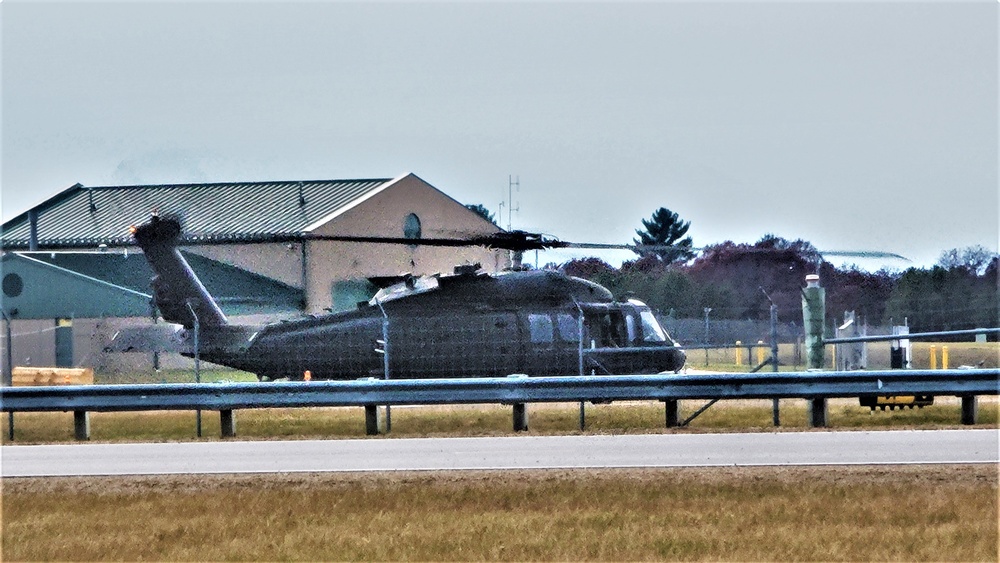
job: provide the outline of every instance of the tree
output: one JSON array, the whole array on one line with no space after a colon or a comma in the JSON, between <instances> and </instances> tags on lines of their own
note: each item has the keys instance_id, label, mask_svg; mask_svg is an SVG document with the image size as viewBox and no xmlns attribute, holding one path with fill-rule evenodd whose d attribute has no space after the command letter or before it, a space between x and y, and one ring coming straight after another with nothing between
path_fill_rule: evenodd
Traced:
<instances>
[{"instance_id":1,"label":"tree","mask_svg":"<svg viewBox=\"0 0 1000 563\"><path fill-rule=\"evenodd\" d=\"M575 259L566 262L560 269L566 274L572 276L591 280L601 274L605 274L614 270L614 268L606 262L596 257L587 257L589 258Z\"/></svg>"},{"instance_id":2,"label":"tree","mask_svg":"<svg viewBox=\"0 0 1000 563\"><path fill-rule=\"evenodd\" d=\"M948 270L959 268L963 268L974 274L981 275L984 273L991 262L997 255L981 245L976 245L958 249L960 248L956 248L942 252L938 261L938 265Z\"/></svg>"},{"instance_id":3,"label":"tree","mask_svg":"<svg viewBox=\"0 0 1000 563\"><path fill-rule=\"evenodd\" d=\"M681 221L677 213L671 211L665 207L661 207L653 213L651 219L642 221L644 229L636 230L639 239L633 239L633 243L638 246L658 246L664 248L646 249L637 249L636 253L644 257L650 255L656 256L663 264L673 264L679 262L685 262L694 257L692 249L692 241L690 237L683 238L687 233L690 226L690 222Z\"/></svg>"},{"instance_id":4,"label":"tree","mask_svg":"<svg viewBox=\"0 0 1000 563\"><path fill-rule=\"evenodd\" d=\"M466 204L465 207L477 214L486 220L496 225L497 225L493 215L486 207L481 204Z\"/></svg>"}]
</instances>

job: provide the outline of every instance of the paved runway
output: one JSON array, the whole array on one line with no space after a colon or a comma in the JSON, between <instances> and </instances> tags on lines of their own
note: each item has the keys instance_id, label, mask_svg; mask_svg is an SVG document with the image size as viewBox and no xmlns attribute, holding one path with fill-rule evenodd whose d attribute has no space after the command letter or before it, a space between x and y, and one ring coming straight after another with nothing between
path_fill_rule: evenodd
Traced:
<instances>
[{"instance_id":1,"label":"paved runway","mask_svg":"<svg viewBox=\"0 0 1000 563\"><path fill-rule=\"evenodd\" d=\"M27 445L0 446L0 473L3 477L292 472L578 468L735 466L742 465L913 464L926 463L1000 463L1000 430L981 430L891 431L862 432L858 431L584 436L332 440L322 441L230 441L194 443Z\"/></svg>"}]
</instances>

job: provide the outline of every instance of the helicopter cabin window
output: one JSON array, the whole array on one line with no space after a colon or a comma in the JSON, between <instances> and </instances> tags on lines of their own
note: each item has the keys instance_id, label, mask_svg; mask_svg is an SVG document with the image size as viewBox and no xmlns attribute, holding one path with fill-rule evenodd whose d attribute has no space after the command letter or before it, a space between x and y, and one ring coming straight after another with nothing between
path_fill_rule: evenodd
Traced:
<instances>
[{"instance_id":1,"label":"helicopter cabin window","mask_svg":"<svg viewBox=\"0 0 1000 563\"><path fill-rule=\"evenodd\" d=\"M579 332L579 326L578 319L569 314L561 313L556 316L558 333L560 340L568 342L578 342L580 337Z\"/></svg>"},{"instance_id":2,"label":"helicopter cabin window","mask_svg":"<svg viewBox=\"0 0 1000 563\"><path fill-rule=\"evenodd\" d=\"M628 333L625 317L621 311L605 311L594 314L587 314L586 322L591 347L626 347L628 343L627 338Z\"/></svg>"},{"instance_id":3,"label":"helicopter cabin window","mask_svg":"<svg viewBox=\"0 0 1000 563\"><path fill-rule=\"evenodd\" d=\"M553 342L553 324L550 315L532 314L528 315L530 338L532 343L536 343L549 344Z\"/></svg>"}]
</instances>

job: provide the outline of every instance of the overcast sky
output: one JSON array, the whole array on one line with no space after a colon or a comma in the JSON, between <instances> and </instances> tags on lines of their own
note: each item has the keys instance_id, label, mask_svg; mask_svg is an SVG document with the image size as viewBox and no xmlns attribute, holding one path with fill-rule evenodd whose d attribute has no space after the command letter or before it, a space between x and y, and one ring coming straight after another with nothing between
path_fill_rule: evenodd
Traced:
<instances>
[{"instance_id":1,"label":"overcast sky","mask_svg":"<svg viewBox=\"0 0 1000 563\"><path fill-rule=\"evenodd\" d=\"M766 233L809 240L822 250L875 248L905 254L918 265L931 265L944 249L980 244L996 251L1000 234L998 183L998 2L961 3L383 3L25 3L7 0L2 9L2 211L4 221L71 185L391 177L411 171L463 203L482 203L495 212L507 195L509 174L520 178L512 227L541 231L579 242L629 242L641 220L663 205L689 220L696 246L730 240L753 243Z\"/></svg>"}]
</instances>

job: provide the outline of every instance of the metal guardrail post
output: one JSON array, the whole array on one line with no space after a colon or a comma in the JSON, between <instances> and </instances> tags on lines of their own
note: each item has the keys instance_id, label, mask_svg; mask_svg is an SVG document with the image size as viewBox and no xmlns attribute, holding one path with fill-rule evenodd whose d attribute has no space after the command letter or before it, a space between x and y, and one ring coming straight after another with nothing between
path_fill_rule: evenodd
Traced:
<instances>
[{"instance_id":1,"label":"metal guardrail post","mask_svg":"<svg viewBox=\"0 0 1000 563\"><path fill-rule=\"evenodd\" d=\"M377 405L364 405L365 413L365 423L366 435L371 436L375 436L379 435L379 410Z\"/></svg>"},{"instance_id":2,"label":"metal guardrail post","mask_svg":"<svg viewBox=\"0 0 1000 563\"><path fill-rule=\"evenodd\" d=\"M671 399L663 400L665 408L665 424L667 428L673 428L679 426L680 419L679 418L679 401Z\"/></svg>"},{"instance_id":3,"label":"metal guardrail post","mask_svg":"<svg viewBox=\"0 0 1000 563\"><path fill-rule=\"evenodd\" d=\"M235 418L232 409L224 409L220 411L220 432L222 438L234 438L236 435L236 431Z\"/></svg>"},{"instance_id":4,"label":"metal guardrail post","mask_svg":"<svg viewBox=\"0 0 1000 563\"><path fill-rule=\"evenodd\" d=\"M525 403L515 403L513 406L513 432L523 432L528 431L528 420L527 409Z\"/></svg>"},{"instance_id":5,"label":"metal guardrail post","mask_svg":"<svg viewBox=\"0 0 1000 563\"><path fill-rule=\"evenodd\" d=\"M90 420L88 412L76 410L74 413L74 431L75 439L79 441L88 441L90 438Z\"/></svg>"},{"instance_id":6,"label":"metal guardrail post","mask_svg":"<svg viewBox=\"0 0 1000 563\"><path fill-rule=\"evenodd\" d=\"M977 423L978 409L978 398L975 396L961 396L961 424L966 425L973 425Z\"/></svg>"},{"instance_id":7,"label":"metal guardrail post","mask_svg":"<svg viewBox=\"0 0 1000 563\"><path fill-rule=\"evenodd\" d=\"M808 400L808 421L810 427L819 428L823 428L828 426L828 407L826 398L816 398Z\"/></svg>"}]
</instances>

